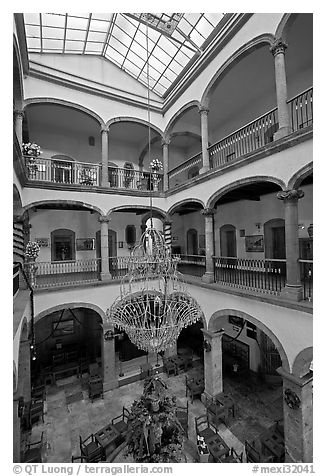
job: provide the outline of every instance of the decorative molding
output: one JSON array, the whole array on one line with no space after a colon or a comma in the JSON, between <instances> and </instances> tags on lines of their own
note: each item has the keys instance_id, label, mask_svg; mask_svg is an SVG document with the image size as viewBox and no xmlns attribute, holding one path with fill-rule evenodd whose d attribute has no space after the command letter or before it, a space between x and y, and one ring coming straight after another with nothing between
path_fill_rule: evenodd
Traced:
<instances>
[{"instance_id":1,"label":"decorative molding","mask_svg":"<svg viewBox=\"0 0 326 476\"><path fill-rule=\"evenodd\" d=\"M203 208L205 209L201 210L201 214L206 218L209 217L213 217L213 216L216 212L217 211L213 208Z\"/></svg>"},{"instance_id":2,"label":"decorative molding","mask_svg":"<svg viewBox=\"0 0 326 476\"><path fill-rule=\"evenodd\" d=\"M100 131L102 135L110 133L109 132L109 126L105 125L101 125Z\"/></svg>"},{"instance_id":3,"label":"decorative molding","mask_svg":"<svg viewBox=\"0 0 326 476\"><path fill-rule=\"evenodd\" d=\"M111 220L111 218L107 216L102 216L98 217L98 222L103 223L109 223Z\"/></svg>"},{"instance_id":4,"label":"decorative molding","mask_svg":"<svg viewBox=\"0 0 326 476\"><path fill-rule=\"evenodd\" d=\"M301 404L301 400L300 399L296 393L290 389L285 389L284 394L284 399L289 408L293 409L297 409L299 408Z\"/></svg>"},{"instance_id":5,"label":"decorative molding","mask_svg":"<svg viewBox=\"0 0 326 476\"><path fill-rule=\"evenodd\" d=\"M287 45L283 40L279 38L274 42L270 48L270 52L272 53L274 57L278 55L279 54L284 54L287 47Z\"/></svg>"},{"instance_id":6,"label":"decorative molding","mask_svg":"<svg viewBox=\"0 0 326 476\"><path fill-rule=\"evenodd\" d=\"M277 198L281 200L287 201L291 201L295 202L296 201L304 196L304 192L302 190L298 189L287 189L289 190L284 190L277 193Z\"/></svg>"},{"instance_id":7,"label":"decorative molding","mask_svg":"<svg viewBox=\"0 0 326 476\"><path fill-rule=\"evenodd\" d=\"M208 115L209 111L208 107L204 106L205 105L201 105L198 107L198 111L201 116L204 115Z\"/></svg>"}]
</instances>

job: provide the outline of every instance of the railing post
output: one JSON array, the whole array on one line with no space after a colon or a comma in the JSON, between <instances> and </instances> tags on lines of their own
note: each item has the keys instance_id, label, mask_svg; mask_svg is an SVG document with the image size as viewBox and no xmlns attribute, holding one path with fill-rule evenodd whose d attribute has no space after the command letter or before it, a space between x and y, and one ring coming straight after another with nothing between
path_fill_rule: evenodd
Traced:
<instances>
[{"instance_id":1,"label":"railing post","mask_svg":"<svg viewBox=\"0 0 326 476\"><path fill-rule=\"evenodd\" d=\"M167 191L169 187L168 180L168 176L169 156L169 149L170 139L166 138L163 138L161 144L162 144L163 154L163 191Z\"/></svg>"},{"instance_id":2,"label":"railing post","mask_svg":"<svg viewBox=\"0 0 326 476\"><path fill-rule=\"evenodd\" d=\"M101 127L102 143L102 153L101 151L102 159L102 170L101 185L107 187L108 185L108 135L109 131L108 127L104 126Z\"/></svg>"},{"instance_id":3,"label":"railing post","mask_svg":"<svg viewBox=\"0 0 326 476\"><path fill-rule=\"evenodd\" d=\"M278 113L279 127L278 131L274 134L274 138L277 139L289 135L291 131L289 113L287 101L287 83L286 79L285 56L285 50L287 46L281 39L277 39L271 47L270 50L274 57L275 69L275 74L276 90Z\"/></svg>"},{"instance_id":4,"label":"railing post","mask_svg":"<svg viewBox=\"0 0 326 476\"><path fill-rule=\"evenodd\" d=\"M297 189L296 189L282 191L277 193L277 198L284 201L285 232L286 258L286 268L287 280L285 288L282 290L281 294L292 300L299 301L303 298L303 293L300 274L299 251L298 215L298 200L304 196L304 191Z\"/></svg>"},{"instance_id":5,"label":"railing post","mask_svg":"<svg viewBox=\"0 0 326 476\"><path fill-rule=\"evenodd\" d=\"M15 126L15 130L18 141L21 147L22 147L22 136L23 124L24 112L25 111L16 109L14 110Z\"/></svg>"},{"instance_id":6,"label":"railing post","mask_svg":"<svg viewBox=\"0 0 326 476\"><path fill-rule=\"evenodd\" d=\"M206 257L206 273L202 276L202 280L207 283L211 283L214 282L214 262L213 258L214 252L214 216L215 210L211 208L208 208L201 211L201 212L205 219L205 235Z\"/></svg>"},{"instance_id":7,"label":"railing post","mask_svg":"<svg viewBox=\"0 0 326 476\"><path fill-rule=\"evenodd\" d=\"M202 152L202 160L203 164L201 169L200 170L200 174L204 173L208 171L210 167L209 165L208 136L208 112L209 112L208 108L201 106L199 108L200 119L201 121L201 130Z\"/></svg>"},{"instance_id":8,"label":"railing post","mask_svg":"<svg viewBox=\"0 0 326 476\"><path fill-rule=\"evenodd\" d=\"M103 281L112 279L109 269L109 257L108 234L108 227L110 219L109 217L100 216L98 220L101 225L101 280Z\"/></svg>"}]
</instances>

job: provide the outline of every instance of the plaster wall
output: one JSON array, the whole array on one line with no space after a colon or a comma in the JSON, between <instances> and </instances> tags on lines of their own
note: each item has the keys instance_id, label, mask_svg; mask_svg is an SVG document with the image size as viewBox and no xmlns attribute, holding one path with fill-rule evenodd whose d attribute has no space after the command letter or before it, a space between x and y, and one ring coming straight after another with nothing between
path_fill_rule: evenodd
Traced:
<instances>
[{"instance_id":1,"label":"plaster wall","mask_svg":"<svg viewBox=\"0 0 326 476\"><path fill-rule=\"evenodd\" d=\"M188 291L197 301L203 310L206 320L206 326L212 314L219 310L230 309L241 311L255 318L269 328L275 335L281 343L288 357L291 367L298 353L305 348L312 345L312 315L303 312L266 303L259 300L237 296L198 286L189 283ZM35 316L43 311L48 310L55 306L73 303L87 303L97 305L104 313L119 294L119 283L111 283L106 285L72 288L53 291L36 293L35 300ZM87 289L87 300L85 300L85 289Z\"/></svg>"}]
</instances>

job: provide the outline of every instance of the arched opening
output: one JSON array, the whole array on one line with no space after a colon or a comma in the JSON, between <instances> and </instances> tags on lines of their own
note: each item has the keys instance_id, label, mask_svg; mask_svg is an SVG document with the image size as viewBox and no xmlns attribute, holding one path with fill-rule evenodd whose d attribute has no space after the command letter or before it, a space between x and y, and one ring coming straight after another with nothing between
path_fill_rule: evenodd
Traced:
<instances>
[{"instance_id":1,"label":"arched opening","mask_svg":"<svg viewBox=\"0 0 326 476\"><path fill-rule=\"evenodd\" d=\"M221 257L236 257L237 255L236 240L236 230L235 226L227 224L223 225L220 229L220 249Z\"/></svg>"},{"instance_id":2,"label":"arched opening","mask_svg":"<svg viewBox=\"0 0 326 476\"><path fill-rule=\"evenodd\" d=\"M71 261L76 259L75 240L75 234L72 230L66 229L57 229L51 232L51 261Z\"/></svg>"},{"instance_id":3,"label":"arched opening","mask_svg":"<svg viewBox=\"0 0 326 476\"><path fill-rule=\"evenodd\" d=\"M197 255L198 253L198 234L196 229L189 229L187 232L187 254L190 255Z\"/></svg>"},{"instance_id":4,"label":"arched opening","mask_svg":"<svg viewBox=\"0 0 326 476\"><path fill-rule=\"evenodd\" d=\"M288 361L284 350L278 339L265 325L246 313L233 309L219 311L212 316L209 322L208 329L212 332L222 328L224 331L221 344L222 356L222 366L223 392L231 397L236 404L237 412L242 417L233 419L228 424L230 431L241 441L259 440L267 428L272 428L276 421L283 427L283 394L282 380L276 369L282 366L288 369Z\"/></svg>"},{"instance_id":5,"label":"arched opening","mask_svg":"<svg viewBox=\"0 0 326 476\"><path fill-rule=\"evenodd\" d=\"M58 381L64 379L64 381L80 385L79 376L90 371L90 365L95 363L98 367L98 373L103 376L103 370L102 339L103 333L101 316L93 309L84 307L67 307L48 313L36 321L35 328L36 359L33 363L32 370L32 381L35 386L46 383L58 387Z\"/></svg>"},{"instance_id":6,"label":"arched opening","mask_svg":"<svg viewBox=\"0 0 326 476\"><path fill-rule=\"evenodd\" d=\"M179 355L192 355L195 362L197 360L203 361L203 351L204 353L203 342L204 338L203 335L202 330L204 326L202 321L198 321L195 323L190 325L182 330L178 338L177 343L177 351Z\"/></svg>"}]
</instances>

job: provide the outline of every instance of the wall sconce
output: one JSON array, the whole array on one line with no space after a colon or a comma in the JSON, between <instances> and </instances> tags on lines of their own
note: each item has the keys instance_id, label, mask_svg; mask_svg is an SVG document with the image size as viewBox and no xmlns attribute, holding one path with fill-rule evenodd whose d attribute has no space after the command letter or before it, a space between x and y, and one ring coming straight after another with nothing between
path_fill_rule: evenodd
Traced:
<instances>
[{"instance_id":1,"label":"wall sconce","mask_svg":"<svg viewBox=\"0 0 326 476\"><path fill-rule=\"evenodd\" d=\"M256 228L257 226L258 231L260 231L261 227L261 223L255 223Z\"/></svg>"},{"instance_id":2,"label":"wall sconce","mask_svg":"<svg viewBox=\"0 0 326 476\"><path fill-rule=\"evenodd\" d=\"M311 237L312 239L313 235L313 224L310 224L307 229L309 237Z\"/></svg>"},{"instance_id":3,"label":"wall sconce","mask_svg":"<svg viewBox=\"0 0 326 476\"><path fill-rule=\"evenodd\" d=\"M298 229L302 229L302 231L305 227L304 224L300 223L299 225L298 223Z\"/></svg>"},{"instance_id":4,"label":"wall sconce","mask_svg":"<svg viewBox=\"0 0 326 476\"><path fill-rule=\"evenodd\" d=\"M207 352L211 352L211 345L208 341L204 340L203 343L204 350Z\"/></svg>"}]
</instances>

